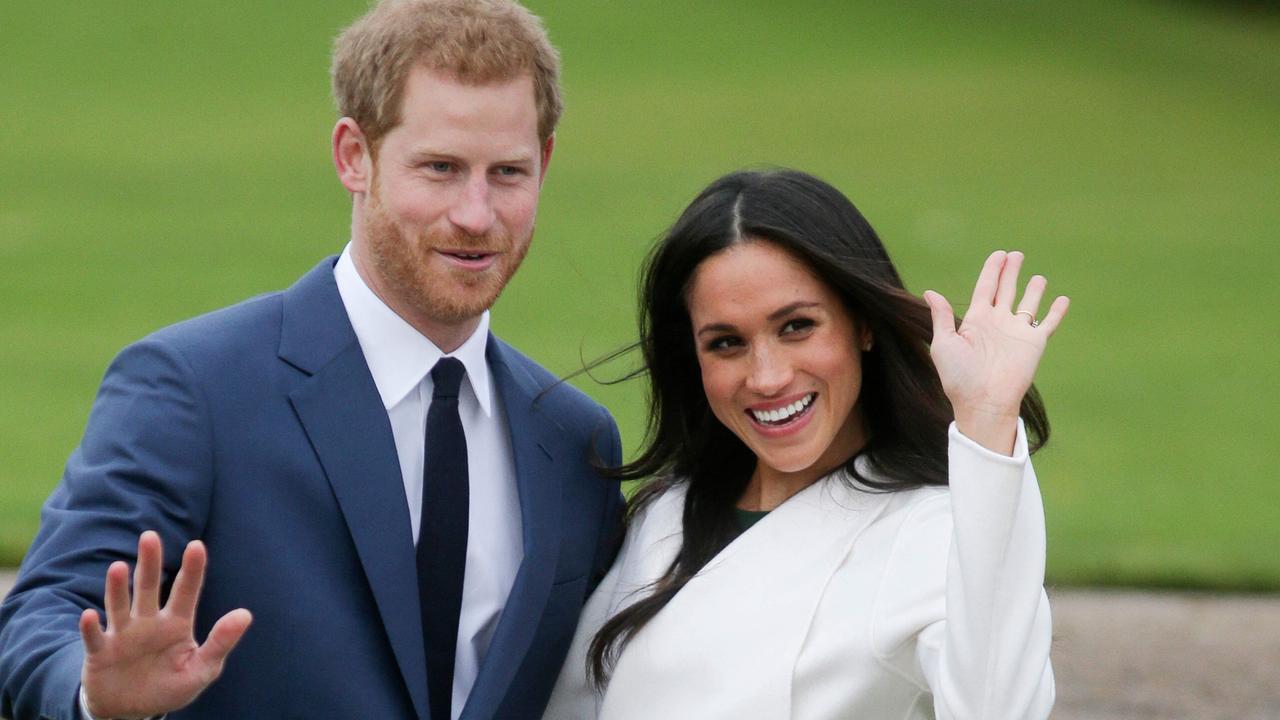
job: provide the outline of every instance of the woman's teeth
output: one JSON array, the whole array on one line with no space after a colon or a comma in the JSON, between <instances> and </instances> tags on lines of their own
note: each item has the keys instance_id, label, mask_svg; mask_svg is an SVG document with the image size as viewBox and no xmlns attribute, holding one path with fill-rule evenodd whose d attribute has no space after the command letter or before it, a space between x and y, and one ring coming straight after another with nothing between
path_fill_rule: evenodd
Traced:
<instances>
[{"instance_id":1,"label":"woman's teeth","mask_svg":"<svg viewBox=\"0 0 1280 720\"><path fill-rule=\"evenodd\" d=\"M761 411L753 409L749 411L758 423L774 425L784 424L803 411L810 405L816 396L816 393L811 393L793 403L778 409Z\"/></svg>"}]
</instances>

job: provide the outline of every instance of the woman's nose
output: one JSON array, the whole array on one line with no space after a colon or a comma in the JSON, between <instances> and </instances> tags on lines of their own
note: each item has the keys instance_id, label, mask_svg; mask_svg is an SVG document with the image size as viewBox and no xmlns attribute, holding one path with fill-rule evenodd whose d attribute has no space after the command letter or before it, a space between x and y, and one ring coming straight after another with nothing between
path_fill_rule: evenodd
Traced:
<instances>
[{"instance_id":1,"label":"woman's nose","mask_svg":"<svg viewBox=\"0 0 1280 720\"><path fill-rule=\"evenodd\" d=\"M780 393L790 384L793 377L793 371L784 354L766 348L762 348L752 352L750 372L747 379L747 388L753 392L765 396L772 396Z\"/></svg>"}]
</instances>

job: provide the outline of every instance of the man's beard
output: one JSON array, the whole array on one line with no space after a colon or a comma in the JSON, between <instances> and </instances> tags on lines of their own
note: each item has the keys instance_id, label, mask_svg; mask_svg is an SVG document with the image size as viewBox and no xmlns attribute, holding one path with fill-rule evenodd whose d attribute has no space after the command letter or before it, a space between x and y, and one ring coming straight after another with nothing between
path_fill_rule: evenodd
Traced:
<instances>
[{"instance_id":1,"label":"man's beard","mask_svg":"<svg viewBox=\"0 0 1280 720\"><path fill-rule=\"evenodd\" d=\"M456 325L473 319L492 306L528 252L529 241L517 242L504 230L476 236L460 231L444 232L428 229L416 234L405 233L387 213L377 190L373 189L370 194L362 230L370 259L385 291L391 294L398 303L409 306L415 314L441 324ZM479 272L450 267L436 251L443 248L497 254L490 268Z\"/></svg>"}]
</instances>

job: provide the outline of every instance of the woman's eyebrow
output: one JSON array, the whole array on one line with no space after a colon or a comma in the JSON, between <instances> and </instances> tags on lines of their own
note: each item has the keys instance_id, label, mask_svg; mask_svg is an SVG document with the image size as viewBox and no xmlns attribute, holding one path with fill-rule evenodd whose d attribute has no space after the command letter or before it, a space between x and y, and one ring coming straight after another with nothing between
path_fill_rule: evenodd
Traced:
<instances>
[{"instance_id":1,"label":"woman's eyebrow","mask_svg":"<svg viewBox=\"0 0 1280 720\"><path fill-rule=\"evenodd\" d=\"M777 320L796 311L796 310L817 307L820 303L813 301L796 301L780 308L769 315L768 319L772 321Z\"/></svg>"},{"instance_id":2,"label":"woman's eyebrow","mask_svg":"<svg viewBox=\"0 0 1280 720\"><path fill-rule=\"evenodd\" d=\"M726 323L714 323L705 325L698 329L695 335L700 336L707 333L713 333L733 332L737 329L733 325Z\"/></svg>"}]
</instances>

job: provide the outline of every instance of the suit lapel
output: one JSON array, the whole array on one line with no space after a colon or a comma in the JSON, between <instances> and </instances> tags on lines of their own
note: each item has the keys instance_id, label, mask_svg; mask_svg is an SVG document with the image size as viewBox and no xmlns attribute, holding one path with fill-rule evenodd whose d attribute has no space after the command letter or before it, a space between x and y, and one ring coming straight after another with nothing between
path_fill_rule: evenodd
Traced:
<instances>
[{"instance_id":1,"label":"suit lapel","mask_svg":"<svg viewBox=\"0 0 1280 720\"><path fill-rule=\"evenodd\" d=\"M555 467L556 453L563 455L559 424L539 408L536 400L542 389L531 375L519 365L510 349L491 335L488 342L487 355L505 412L513 453L521 511L524 556L497 627L462 715L462 720L493 717L526 655L536 632L552 586L560 546L561 478Z\"/></svg>"},{"instance_id":2,"label":"suit lapel","mask_svg":"<svg viewBox=\"0 0 1280 720\"><path fill-rule=\"evenodd\" d=\"M371 589L384 628L419 718L426 719L426 672L416 580L416 567L408 512L397 453L388 418L338 294L330 258L285 293L280 357L309 375L289 396L334 492Z\"/></svg>"}]
</instances>

